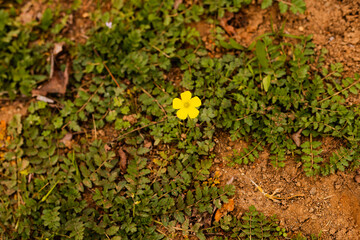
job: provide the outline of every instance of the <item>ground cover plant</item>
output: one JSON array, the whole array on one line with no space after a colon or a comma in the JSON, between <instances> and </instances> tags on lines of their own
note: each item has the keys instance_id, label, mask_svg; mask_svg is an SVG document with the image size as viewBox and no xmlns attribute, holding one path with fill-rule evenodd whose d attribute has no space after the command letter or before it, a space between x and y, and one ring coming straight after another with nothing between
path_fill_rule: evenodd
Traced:
<instances>
[{"instance_id":1,"label":"ground cover plant","mask_svg":"<svg viewBox=\"0 0 360 240\"><path fill-rule=\"evenodd\" d=\"M325 65L327 50L316 55L311 36L296 36L285 33L282 26L273 26L273 31L258 37L246 48L227 36L218 19L228 12L237 12L253 1L205 1L193 3L178 1L125 1L113 0L107 12L97 8L91 16L94 23L84 44L69 44L68 50L61 50L66 57L56 56L54 49L60 41L71 42L64 37L59 37L64 24L59 17L60 13L47 8L39 19L24 27L18 22L16 5L8 4L0 12L0 17L6 20L0 27L0 46L2 59L0 73L1 96L11 99L22 96L39 95L36 88L54 71L62 76L63 84L68 77L65 95L50 95L46 98L29 100L27 116L16 115L0 134L0 193L0 236L4 239L277 239L317 239L319 235L307 237L280 226L276 216L265 216L252 206L241 216L233 216L235 187L231 184L220 184L212 170L215 143L214 136L219 132L226 132L233 140L244 139L252 143L242 152L234 152L227 165L252 164L265 148L269 150L271 163L275 169L286 167L286 156L295 156L307 176L312 177L357 169L359 165L360 110L358 106L347 104L346 99L360 90L360 76L343 77L341 64ZM286 1L261 1L261 8L276 7L281 13L303 14L306 8L302 0ZM214 46L209 49L192 24L201 21L209 22L215 26L211 34ZM322 154L321 139L328 136L339 139L342 143L330 157ZM55 64L42 57L52 52ZM71 59L72 73L67 77L68 59ZM40 39L48 42L40 46L30 44ZM181 79L177 82L170 75L177 71ZM78 3L74 1L72 11L76 11ZM192 109L181 113L190 104ZM57 71L52 65L57 64Z\"/></svg>"}]
</instances>

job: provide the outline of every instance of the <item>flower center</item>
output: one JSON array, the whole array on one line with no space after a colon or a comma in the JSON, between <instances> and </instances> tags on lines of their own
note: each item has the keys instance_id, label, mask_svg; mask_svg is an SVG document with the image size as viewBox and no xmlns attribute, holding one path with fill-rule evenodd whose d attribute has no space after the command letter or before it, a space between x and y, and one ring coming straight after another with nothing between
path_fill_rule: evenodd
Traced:
<instances>
[{"instance_id":1,"label":"flower center","mask_svg":"<svg viewBox=\"0 0 360 240\"><path fill-rule=\"evenodd\" d=\"M184 108L189 108L190 107L190 103L188 102L184 102Z\"/></svg>"}]
</instances>

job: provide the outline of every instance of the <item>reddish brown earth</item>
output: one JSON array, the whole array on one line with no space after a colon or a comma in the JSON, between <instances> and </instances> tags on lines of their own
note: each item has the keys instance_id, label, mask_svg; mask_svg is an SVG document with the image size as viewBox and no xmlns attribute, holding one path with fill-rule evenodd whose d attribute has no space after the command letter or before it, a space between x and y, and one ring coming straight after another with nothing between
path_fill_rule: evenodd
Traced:
<instances>
[{"instance_id":1,"label":"reddish brown earth","mask_svg":"<svg viewBox=\"0 0 360 240\"><path fill-rule=\"evenodd\" d=\"M265 150L256 161L248 166L241 165L229 167L228 163L233 154L233 148L240 152L248 145L242 141L237 141L233 142L227 137L222 136L215 150L217 154L213 171L220 171L222 176L221 179L223 184L231 182L236 186L236 193L234 197L235 207L233 214L240 215L244 212L253 204L257 210L269 216L275 213L280 221L280 225L288 230L295 233L300 232L307 235L321 233L322 239L359 239L360 233L360 184L354 181L357 172L339 173L325 177L318 177L314 178L306 177L302 169L301 165L294 160L289 158L284 168L276 169L270 164L268 152ZM284 199L275 201L265 196L258 189L251 180L261 187L265 193L272 194Z\"/></svg>"}]
</instances>

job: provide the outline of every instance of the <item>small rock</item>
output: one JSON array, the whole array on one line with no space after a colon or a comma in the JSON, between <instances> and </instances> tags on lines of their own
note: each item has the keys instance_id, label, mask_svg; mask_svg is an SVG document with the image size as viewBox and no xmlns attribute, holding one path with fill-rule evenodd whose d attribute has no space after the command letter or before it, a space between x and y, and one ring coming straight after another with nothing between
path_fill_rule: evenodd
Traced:
<instances>
[{"instance_id":1,"label":"small rock","mask_svg":"<svg viewBox=\"0 0 360 240\"><path fill-rule=\"evenodd\" d=\"M360 184L360 175L356 175L354 179L355 181L356 182Z\"/></svg>"},{"instance_id":2,"label":"small rock","mask_svg":"<svg viewBox=\"0 0 360 240\"><path fill-rule=\"evenodd\" d=\"M303 31L304 29L303 25L302 27L301 25L299 28L300 31Z\"/></svg>"},{"instance_id":3,"label":"small rock","mask_svg":"<svg viewBox=\"0 0 360 240\"><path fill-rule=\"evenodd\" d=\"M314 212L314 208L310 208L309 211L310 213Z\"/></svg>"},{"instance_id":4,"label":"small rock","mask_svg":"<svg viewBox=\"0 0 360 240\"><path fill-rule=\"evenodd\" d=\"M311 187L310 193L311 195L315 195L316 193L316 189L314 186L312 189Z\"/></svg>"},{"instance_id":5,"label":"small rock","mask_svg":"<svg viewBox=\"0 0 360 240\"><path fill-rule=\"evenodd\" d=\"M318 216L314 215L310 217L312 218L310 219L316 220L318 218L316 217Z\"/></svg>"},{"instance_id":6,"label":"small rock","mask_svg":"<svg viewBox=\"0 0 360 240\"><path fill-rule=\"evenodd\" d=\"M285 220L286 219L282 218L281 217L279 225L281 226L285 226Z\"/></svg>"},{"instance_id":7,"label":"small rock","mask_svg":"<svg viewBox=\"0 0 360 240\"><path fill-rule=\"evenodd\" d=\"M301 182L297 182L296 185L297 187L301 187Z\"/></svg>"}]
</instances>

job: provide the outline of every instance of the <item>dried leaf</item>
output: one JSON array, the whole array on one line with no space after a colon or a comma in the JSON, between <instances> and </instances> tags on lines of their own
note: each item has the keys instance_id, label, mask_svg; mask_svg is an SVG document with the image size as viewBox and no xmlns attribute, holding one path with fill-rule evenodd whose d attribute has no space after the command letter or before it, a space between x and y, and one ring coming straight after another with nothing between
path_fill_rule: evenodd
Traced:
<instances>
[{"instance_id":1,"label":"dried leaf","mask_svg":"<svg viewBox=\"0 0 360 240\"><path fill-rule=\"evenodd\" d=\"M105 151L107 152L111 150L111 146L109 144L105 144L104 147Z\"/></svg>"},{"instance_id":2,"label":"dried leaf","mask_svg":"<svg viewBox=\"0 0 360 240\"><path fill-rule=\"evenodd\" d=\"M32 95L35 96L41 95L46 96L48 92L49 93L56 93L65 94L69 78L69 62L67 62L66 67L64 72L63 72L59 70L55 70L53 75L48 82L46 82L38 89L32 91Z\"/></svg>"},{"instance_id":3,"label":"dried leaf","mask_svg":"<svg viewBox=\"0 0 360 240\"><path fill-rule=\"evenodd\" d=\"M220 209L218 209L215 214L215 217L214 218L216 222L220 221L220 220L223 215Z\"/></svg>"},{"instance_id":4,"label":"dried leaf","mask_svg":"<svg viewBox=\"0 0 360 240\"><path fill-rule=\"evenodd\" d=\"M144 146L145 148L149 148L149 150L152 146L152 142L147 140L144 140Z\"/></svg>"},{"instance_id":5,"label":"dried leaf","mask_svg":"<svg viewBox=\"0 0 360 240\"><path fill-rule=\"evenodd\" d=\"M6 124L5 120L1 120L0 123L0 141L1 141L5 140L6 132Z\"/></svg>"},{"instance_id":6,"label":"dried leaf","mask_svg":"<svg viewBox=\"0 0 360 240\"><path fill-rule=\"evenodd\" d=\"M60 141L60 143L63 143L67 148L71 148L72 144L71 140L72 140L73 135L70 133L66 133L66 134Z\"/></svg>"},{"instance_id":7,"label":"dried leaf","mask_svg":"<svg viewBox=\"0 0 360 240\"><path fill-rule=\"evenodd\" d=\"M62 43L55 43L54 46L53 52L54 56L58 55L59 53L63 51L64 42L60 42Z\"/></svg>"},{"instance_id":8,"label":"dried leaf","mask_svg":"<svg viewBox=\"0 0 360 240\"><path fill-rule=\"evenodd\" d=\"M120 161L119 163L121 171L121 172L125 173L127 168L127 158L126 154L121 147L118 151L120 157Z\"/></svg>"},{"instance_id":9,"label":"dried leaf","mask_svg":"<svg viewBox=\"0 0 360 240\"><path fill-rule=\"evenodd\" d=\"M229 212L234 210L234 201L233 199L229 199L228 203L223 204L221 210L222 208L224 212L225 211Z\"/></svg>"},{"instance_id":10,"label":"dried leaf","mask_svg":"<svg viewBox=\"0 0 360 240\"><path fill-rule=\"evenodd\" d=\"M223 216L224 216L229 212L230 212L234 210L234 201L233 199L229 199L228 203L224 203L221 208L216 211L215 216L214 218L217 223Z\"/></svg>"},{"instance_id":11,"label":"dried leaf","mask_svg":"<svg viewBox=\"0 0 360 240\"><path fill-rule=\"evenodd\" d=\"M136 114L133 114L125 116L122 118L124 121L129 121L131 125L132 124L135 124L137 121Z\"/></svg>"},{"instance_id":12,"label":"dried leaf","mask_svg":"<svg viewBox=\"0 0 360 240\"><path fill-rule=\"evenodd\" d=\"M299 146L300 148L301 142L300 137L301 139L301 133L303 129L300 129L299 131L291 135L291 137L298 148Z\"/></svg>"},{"instance_id":13,"label":"dried leaf","mask_svg":"<svg viewBox=\"0 0 360 240\"><path fill-rule=\"evenodd\" d=\"M37 1L29 1L21 8L21 12L19 16L20 21L24 24L30 23L31 21L35 21L38 16L41 15L42 9L41 3Z\"/></svg>"}]
</instances>

